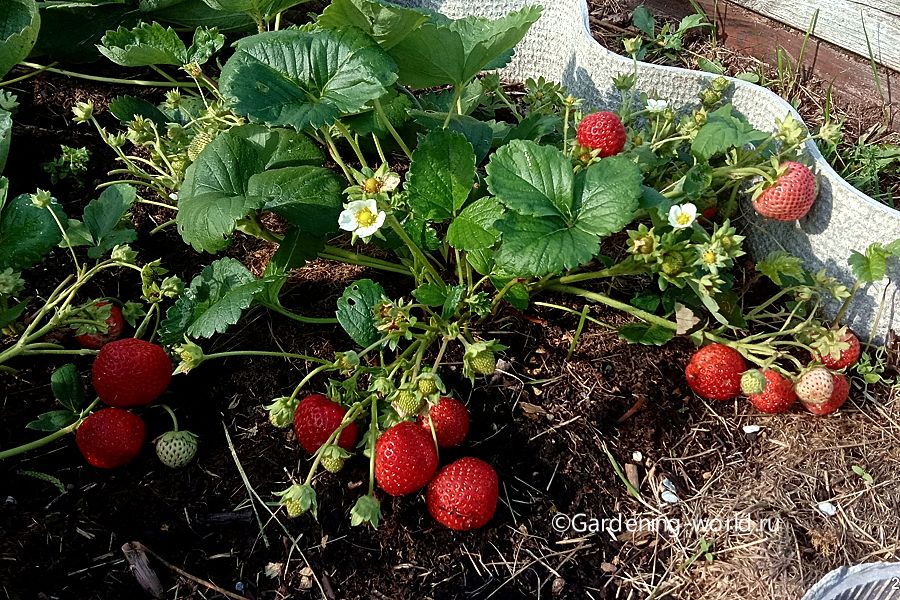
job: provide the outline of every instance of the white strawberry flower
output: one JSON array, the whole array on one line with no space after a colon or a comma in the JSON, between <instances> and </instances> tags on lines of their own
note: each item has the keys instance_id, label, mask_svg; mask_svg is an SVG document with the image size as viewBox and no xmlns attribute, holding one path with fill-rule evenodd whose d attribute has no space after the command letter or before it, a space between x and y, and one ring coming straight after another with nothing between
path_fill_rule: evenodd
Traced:
<instances>
[{"instance_id":1,"label":"white strawberry flower","mask_svg":"<svg viewBox=\"0 0 900 600\"><path fill-rule=\"evenodd\" d=\"M675 229L680 229L690 227L696 219L697 215L697 207L692 203L687 203L680 205L673 205L670 209L668 215L668 223Z\"/></svg>"},{"instance_id":2,"label":"white strawberry flower","mask_svg":"<svg viewBox=\"0 0 900 600\"><path fill-rule=\"evenodd\" d=\"M380 211L374 199L352 201L345 205L345 209L340 213L338 221L339 227L343 230L354 233L355 236L366 238L374 234L384 223L386 216L385 211Z\"/></svg>"},{"instance_id":3,"label":"white strawberry flower","mask_svg":"<svg viewBox=\"0 0 900 600\"><path fill-rule=\"evenodd\" d=\"M669 103L665 100L663 100L648 98L647 101L647 111L651 113L662 113L669 107Z\"/></svg>"}]
</instances>

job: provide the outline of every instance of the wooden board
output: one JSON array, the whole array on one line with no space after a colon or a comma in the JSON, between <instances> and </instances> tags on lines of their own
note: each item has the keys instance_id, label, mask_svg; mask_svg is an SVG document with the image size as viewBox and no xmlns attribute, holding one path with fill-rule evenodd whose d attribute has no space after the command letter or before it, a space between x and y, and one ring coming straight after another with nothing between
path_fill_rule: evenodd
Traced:
<instances>
[{"instance_id":1,"label":"wooden board","mask_svg":"<svg viewBox=\"0 0 900 600\"><path fill-rule=\"evenodd\" d=\"M867 58L870 56L869 45L871 45L871 54L878 63L900 72L900 2L892 0L732 0L737 4L764 16L772 18L802 31L809 31L815 17L814 36Z\"/></svg>"},{"instance_id":2,"label":"wooden board","mask_svg":"<svg viewBox=\"0 0 900 600\"><path fill-rule=\"evenodd\" d=\"M770 65L776 64L776 50L781 47L794 59L800 56L805 34L799 30L790 28L735 4L721 0L697 0L710 19L715 19L719 36L725 46L742 54L752 56ZM833 82L835 96L852 98L863 106L880 107L881 101L872 70L868 61L823 41L812 39L807 43L803 67L812 71L819 78L827 82ZM900 126L900 91L895 91L900 83L900 73L886 69L880 69L881 87L893 117L893 128ZM695 11L688 0L634 0L634 4L644 4L652 13L680 18Z\"/></svg>"}]
</instances>

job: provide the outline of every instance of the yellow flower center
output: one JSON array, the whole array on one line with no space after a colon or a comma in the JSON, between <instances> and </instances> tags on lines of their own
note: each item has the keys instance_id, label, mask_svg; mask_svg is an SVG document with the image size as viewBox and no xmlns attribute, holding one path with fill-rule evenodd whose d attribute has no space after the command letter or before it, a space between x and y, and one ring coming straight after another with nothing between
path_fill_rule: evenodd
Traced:
<instances>
[{"instance_id":1,"label":"yellow flower center","mask_svg":"<svg viewBox=\"0 0 900 600\"><path fill-rule=\"evenodd\" d=\"M364 190L366 193L373 194L378 192L381 188L381 184L375 177L369 177L364 183Z\"/></svg>"},{"instance_id":2,"label":"yellow flower center","mask_svg":"<svg viewBox=\"0 0 900 600\"><path fill-rule=\"evenodd\" d=\"M374 224L377 219L377 215L367 207L362 209L357 213L356 218L357 224L361 227L368 227Z\"/></svg>"},{"instance_id":3,"label":"yellow flower center","mask_svg":"<svg viewBox=\"0 0 900 600\"><path fill-rule=\"evenodd\" d=\"M708 251L704 254L703 258L706 264L714 264L716 261L716 255L713 251Z\"/></svg>"},{"instance_id":4,"label":"yellow flower center","mask_svg":"<svg viewBox=\"0 0 900 600\"><path fill-rule=\"evenodd\" d=\"M685 212L681 212L675 217L676 222L680 225L687 225L691 223L692 219L691 215Z\"/></svg>"}]
</instances>

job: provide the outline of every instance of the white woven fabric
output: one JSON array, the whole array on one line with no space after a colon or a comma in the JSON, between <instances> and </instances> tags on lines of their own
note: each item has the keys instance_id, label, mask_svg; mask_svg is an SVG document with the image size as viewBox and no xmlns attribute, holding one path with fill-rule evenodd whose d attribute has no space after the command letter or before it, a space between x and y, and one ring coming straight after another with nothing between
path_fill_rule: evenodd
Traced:
<instances>
[{"instance_id":1,"label":"white woven fabric","mask_svg":"<svg viewBox=\"0 0 900 600\"><path fill-rule=\"evenodd\" d=\"M900 237L900 213L864 195L841 179L825 161L815 145L808 142L805 151L819 177L820 195L810 214L800 221L792 223L764 221L745 202L743 224L753 256L762 257L772 250L783 249L803 259L808 269L815 271L823 268L850 286L855 281L847 263L851 250L862 252L873 242L888 243ZM516 81L541 76L564 84L575 95L585 99L587 108L614 108L622 100L611 83L614 76L632 71L632 60L607 51L592 38L588 23L588 10L585 0L554 0L544 2L544 13L518 47L512 62L501 72L506 79ZM637 87L651 95L668 100L674 108L695 106L699 90L715 75L678 68L639 63ZM863 289L851 305L846 321L859 335L866 336L871 332L882 302L884 307L875 331L877 340L882 340L891 324L900 319L900 297L894 285L882 282ZM756 127L766 131L775 131L775 119L790 113L799 120L799 116L786 101L765 88L734 79L733 105ZM497 18L534 2L525 0L400 0L398 4L432 9L454 18L475 15ZM895 266L888 276L897 282L900 272ZM837 306L828 307L833 313Z\"/></svg>"}]
</instances>

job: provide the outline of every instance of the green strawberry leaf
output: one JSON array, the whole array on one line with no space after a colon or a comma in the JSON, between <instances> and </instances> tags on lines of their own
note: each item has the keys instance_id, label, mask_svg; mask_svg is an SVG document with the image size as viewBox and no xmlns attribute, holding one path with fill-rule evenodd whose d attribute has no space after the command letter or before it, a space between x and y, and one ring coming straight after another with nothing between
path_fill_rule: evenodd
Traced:
<instances>
[{"instance_id":1,"label":"green strawberry leaf","mask_svg":"<svg viewBox=\"0 0 900 600\"><path fill-rule=\"evenodd\" d=\"M4 75L14 66L28 56L37 40L41 20L37 4L34 0L5 0L0 6L0 78Z\"/></svg>"},{"instance_id":2,"label":"green strawberry leaf","mask_svg":"<svg viewBox=\"0 0 900 600\"><path fill-rule=\"evenodd\" d=\"M423 283L412 292L412 294L420 304L431 307L442 306L447 298L447 290L431 283Z\"/></svg>"},{"instance_id":3,"label":"green strawberry leaf","mask_svg":"<svg viewBox=\"0 0 900 600\"><path fill-rule=\"evenodd\" d=\"M253 16L257 21L262 20L269 20L277 14L295 6L306 2L309 0L203 0L208 6L218 11L229 13L244 13Z\"/></svg>"},{"instance_id":4,"label":"green strawberry leaf","mask_svg":"<svg viewBox=\"0 0 900 600\"><path fill-rule=\"evenodd\" d=\"M37 419L30 422L25 426L27 429L44 432L54 432L64 428L74 423L79 418L76 414L69 410L54 410L39 415Z\"/></svg>"},{"instance_id":5,"label":"green strawberry leaf","mask_svg":"<svg viewBox=\"0 0 900 600\"><path fill-rule=\"evenodd\" d=\"M457 215L471 192L475 176L475 156L471 145L462 134L442 129L438 129L427 134L413 153L412 160L406 179L409 206L417 217L432 221L444 221Z\"/></svg>"},{"instance_id":6,"label":"green strawberry leaf","mask_svg":"<svg viewBox=\"0 0 900 600\"><path fill-rule=\"evenodd\" d=\"M339 29L346 26L352 26L367 32L384 50L389 50L428 20L428 15L418 11L371 0L332 0L319 17L316 24L326 29Z\"/></svg>"},{"instance_id":7,"label":"green strawberry leaf","mask_svg":"<svg viewBox=\"0 0 900 600\"><path fill-rule=\"evenodd\" d=\"M521 311L527 310L529 305L530 295L527 286L523 283L513 283L508 289L503 298L514 308ZM492 277L491 280L497 290L501 290L510 283L511 279Z\"/></svg>"},{"instance_id":8,"label":"green strawberry leaf","mask_svg":"<svg viewBox=\"0 0 900 600\"><path fill-rule=\"evenodd\" d=\"M343 189L342 181L333 171L322 167L301 166L276 169L253 175L248 182L248 196L265 199L261 209L271 211L283 217L290 223L305 232L323 236L335 232L338 228L338 217L342 209Z\"/></svg>"},{"instance_id":9,"label":"green strawberry leaf","mask_svg":"<svg viewBox=\"0 0 900 600\"><path fill-rule=\"evenodd\" d=\"M68 221L60 206L54 199L48 208L41 208L34 205L30 194L22 194L13 199L6 205L0 218L0 270L8 268L20 271L37 264L53 248L62 240L62 234L56 221L64 224Z\"/></svg>"},{"instance_id":10,"label":"green strawberry leaf","mask_svg":"<svg viewBox=\"0 0 900 600\"><path fill-rule=\"evenodd\" d=\"M115 30L107 31L98 47L99 51L111 61L122 66L133 67L156 65L168 65L181 66L191 63L203 64L224 45L225 38L214 28L199 27L195 31L192 45L188 48L171 27L165 28L157 22L140 24L130 29L121 26Z\"/></svg>"},{"instance_id":11,"label":"green strawberry leaf","mask_svg":"<svg viewBox=\"0 0 900 600\"><path fill-rule=\"evenodd\" d=\"M138 236L133 229L120 225L136 199L136 190L129 184L115 184L105 189L98 198L91 201L84 209L83 222L87 230L90 234L93 246L88 249L88 257L97 259L117 245L127 244L135 240Z\"/></svg>"},{"instance_id":12,"label":"green strawberry leaf","mask_svg":"<svg viewBox=\"0 0 900 600\"><path fill-rule=\"evenodd\" d=\"M28 298L16 304L5 310L0 310L0 328L4 328L18 320L25 311L28 305Z\"/></svg>"},{"instance_id":13,"label":"green strawberry leaf","mask_svg":"<svg viewBox=\"0 0 900 600\"><path fill-rule=\"evenodd\" d=\"M55 370L51 376L51 388L54 396L60 404L68 409L72 412L79 410L85 403L86 399L84 384L81 377L74 364L69 363Z\"/></svg>"},{"instance_id":14,"label":"green strawberry leaf","mask_svg":"<svg viewBox=\"0 0 900 600\"><path fill-rule=\"evenodd\" d=\"M785 251L773 251L762 260L758 261L755 266L756 270L764 275L777 285L786 286L785 277L796 281L802 281L805 277L805 271L803 268L801 260Z\"/></svg>"},{"instance_id":15,"label":"green strawberry leaf","mask_svg":"<svg viewBox=\"0 0 900 600\"><path fill-rule=\"evenodd\" d=\"M367 347L380 339L381 335L377 328L375 308L383 299L386 295L382 286L368 279L363 279L354 282L347 287L337 303L337 311L336 315L339 323L351 338L361 347Z\"/></svg>"},{"instance_id":16,"label":"green strawberry leaf","mask_svg":"<svg viewBox=\"0 0 900 600\"><path fill-rule=\"evenodd\" d=\"M457 285L449 288L442 307L442 318L445 320L449 320L456 312L465 292L464 286Z\"/></svg>"},{"instance_id":17,"label":"green strawberry leaf","mask_svg":"<svg viewBox=\"0 0 900 600\"><path fill-rule=\"evenodd\" d=\"M509 60L512 48L522 39L529 28L541 16L542 8L538 6L529 6L495 20L472 16L457 20L440 20L423 24L398 41L390 50L399 70L399 80L401 84L419 89L449 84L460 87L476 76L482 70L501 67Z\"/></svg>"},{"instance_id":18,"label":"green strawberry leaf","mask_svg":"<svg viewBox=\"0 0 900 600\"><path fill-rule=\"evenodd\" d=\"M488 248L494 245L500 238L500 233L495 226L496 221L504 215L504 207L494 198L487 197L477 200L464 208L451 223L448 229L446 238L448 243L456 249L468 251Z\"/></svg>"},{"instance_id":19,"label":"green strawberry leaf","mask_svg":"<svg viewBox=\"0 0 900 600\"><path fill-rule=\"evenodd\" d=\"M380 115L373 108L362 113L345 117L343 121L350 130L362 136L367 136L374 133L380 138L385 138L391 134ZM382 108L390 123L397 129L401 127L409 120L412 102L408 96L391 90L379 100Z\"/></svg>"},{"instance_id":20,"label":"green strawberry leaf","mask_svg":"<svg viewBox=\"0 0 900 600\"><path fill-rule=\"evenodd\" d=\"M887 272L887 262L888 254L881 244L875 243L866 248L865 255L854 250L849 257L848 262L854 275L859 282L866 283L876 282L884 278Z\"/></svg>"},{"instance_id":21,"label":"green strawberry leaf","mask_svg":"<svg viewBox=\"0 0 900 600\"><path fill-rule=\"evenodd\" d=\"M267 264L264 277L268 282L264 291L260 298L261 302L271 306L276 306L280 304L280 292L291 270L301 268L310 260L314 259L324 247L324 238L303 232L300 228L292 226L287 232L279 245L278 249Z\"/></svg>"},{"instance_id":22,"label":"green strawberry leaf","mask_svg":"<svg viewBox=\"0 0 900 600\"><path fill-rule=\"evenodd\" d=\"M462 134L473 147L476 157L476 163L480 163L491 150L494 139L493 130L490 123L478 120L471 116L453 114L447 127L451 130ZM427 111L412 110L409 114L417 123L429 131L443 129L443 124L446 119L446 113Z\"/></svg>"},{"instance_id":23,"label":"green strawberry leaf","mask_svg":"<svg viewBox=\"0 0 900 600\"><path fill-rule=\"evenodd\" d=\"M217 333L223 333L230 326L238 322L244 310L250 306L258 293L266 287L266 280L256 280L243 264L232 258L222 258L205 267L200 274L193 279L191 283L168 310L161 324L161 338L165 344L179 343L185 335L194 338L208 338Z\"/></svg>"},{"instance_id":24,"label":"green strawberry leaf","mask_svg":"<svg viewBox=\"0 0 900 600\"><path fill-rule=\"evenodd\" d=\"M144 99L126 95L124 96L119 96L112 100L108 106L109 110L121 123L125 124L131 121L137 116L143 117L151 121L161 130L165 130L169 120L166 116L158 107Z\"/></svg>"},{"instance_id":25,"label":"green strawberry leaf","mask_svg":"<svg viewBox=\"0 0 900 600\"><path fill-rule=\"evenodd\" d=\"M649 325L642 323L633 323L621 327L618 331L621 338L629 342L639 344L661 346L667 344L674 336L674 332L670 329L655 325Z\"/></svg>"},{"instance_id":26,"label":"green strawberry leaf","mask_svg":"<svg viewBox=\"0 0 900 600\"><path fill-rule=\"evenodd\" d=\"M557 149L527 141L516 140L496 151L487 167L489 189L509 210L495 225L503 236L496 257L497 265L506 273L516 276L538 276L571 269L591 260L598 251L600 238L620 230L632 220L641 194L641 175L638 166L623 156L607 158L575 175L568 159Z\"/></svg>"},{"instance_id":27,"label":"green strawberry leaf","mask_svg":"<svg viewBox=\"0 0 900 600\"><path fill-rule=\"evenodd\" d=\"M313 32L290 30L268 32L238 40L236 51L223 68L220 80L221 91L237 113L271 125L288 125L300 130L330 125L341 116L365 111L368 103L383 96L397 78L395 66L390 58L368 35L353 27L335 31L328 30Z\"/></svg>"}]
</instances>

